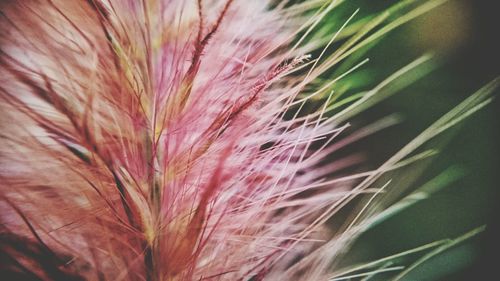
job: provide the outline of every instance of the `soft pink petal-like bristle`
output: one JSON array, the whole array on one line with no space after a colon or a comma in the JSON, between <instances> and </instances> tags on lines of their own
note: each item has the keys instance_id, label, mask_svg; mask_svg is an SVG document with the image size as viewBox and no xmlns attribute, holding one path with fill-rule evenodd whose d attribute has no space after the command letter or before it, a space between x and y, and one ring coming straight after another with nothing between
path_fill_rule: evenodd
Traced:
<instances>
[{"instance_id":1,"label":"soft pink petal-like bristle","mask_svg":"<svg viewBox=\"0 0 500 281\"><path fill-rule=\"evenodd\" d=\"M326 181L324 176L357 162L356 158L346 158L336 164L324 165L323 160L332 150L325 145L315 152L311 147L315 142L331 143L346 127L333 127L324 116L328 102L318 112L285 119L283 113L293 106L301 107L308 99L296 99L303 86L320 74L315 61L304 80L287 78L287 74L307 63L307 56L289 57L286 47L293 39L302 23L298 18L283 19L280 8L269 10L267 1L223 0L218 1L136 0L48 1L18 1L2 5L0 92L2 112L1 168L2 186L2 235L15 242L3 249L19 260L13 271L27 272L45 280L258 280L325 279L330 257L318 247L332 236L324 225L324 211L341 197L354 194L349 189L351 181L367 175L360 175ZM308 261L316 270L303 270ZM296 262L307 255L303 263Z\"/></svg>"}]
</instances>

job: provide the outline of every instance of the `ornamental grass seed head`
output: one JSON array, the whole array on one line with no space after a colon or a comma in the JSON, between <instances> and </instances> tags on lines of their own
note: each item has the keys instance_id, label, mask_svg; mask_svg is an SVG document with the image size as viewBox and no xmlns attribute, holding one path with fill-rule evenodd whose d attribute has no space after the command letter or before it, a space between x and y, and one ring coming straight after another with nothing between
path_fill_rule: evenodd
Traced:
<instances>
[{"instance_id":1,"label":"ornamental grass seed head","mask_svg":"<svg viewBox=\"0 0 500 281\"><path fill-rule=\"evenodd\" d=\"M374 102L375 88L345 110L333 116L334 83L367 61L354 66L343 75L314 88L310 84L367 41L354 38L332 55L325 52L355 14L335 33L305 40L317 25L339 3L318 1L289 4L272 1L218 0L156 0L131 1L94 0L88 1L30 0L1 3L0 53L1 159L1 227L2 271L16 278L43 280L325 280L331 279L332 265L362 228L362 210L337 231L328 226L328 220L358 194L379 192L369 188L379 174L392 169L411 152L410 147L374 171L332 178L332 174L359 161L358 157L347 157L332 162L329 157L342 146L373 131L370 127L338 142L338 136L349 126L344 121ZM416 61L389 80L424 62L425 58ZM358 29L363 37L376 25ZM309 101L318 99L312 110ZM428 4L419 13L433 6ZM317 50L315 57L307 55Z\"/></svg>"}]
</instances>

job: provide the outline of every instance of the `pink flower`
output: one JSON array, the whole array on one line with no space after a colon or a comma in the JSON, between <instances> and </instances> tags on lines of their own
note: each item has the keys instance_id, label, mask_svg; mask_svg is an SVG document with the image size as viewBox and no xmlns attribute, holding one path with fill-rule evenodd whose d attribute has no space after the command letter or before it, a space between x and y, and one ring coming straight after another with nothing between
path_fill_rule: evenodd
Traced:
<instances>
[{"instance_id":1,"label":"pink flower","mask_svg":"<svg viewBox=\"0 0 500 281\"><path fill-rule=\"evenodd\" d=\"M311 95L299 95L307 85L335 63L332 59L324 65L304 54L318 47L312 44L292 46L300 32L308 32L335 4L330 4L309 20L301 18L307 5L270 7L270 1L224 0L208 1L196 0L103 0L77 1L47 0L43 1L16 1L1 4L0 71L1 124L0 163L1 189L1 247L6 256L5 269L11 276L53 280L327 280L332 262L350 238L345 236L335 238L326 222L352 195L363 191L359 189L352 191L352 181L362 174L329 181L329 174L353 164L354 157L328 164L325 157L344 144L330 145L346 127L333 123L342 120L324 117L330 98L317 110L310 112L302 107L315 94L323 94L331 84Z\"/></svg>"}]
</instances>

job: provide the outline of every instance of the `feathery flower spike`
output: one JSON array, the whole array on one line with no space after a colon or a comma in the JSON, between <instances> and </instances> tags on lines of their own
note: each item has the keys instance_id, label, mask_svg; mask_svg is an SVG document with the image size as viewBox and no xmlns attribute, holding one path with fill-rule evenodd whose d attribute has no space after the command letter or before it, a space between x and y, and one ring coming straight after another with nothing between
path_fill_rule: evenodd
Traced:
<instances>
[{"instance_id":1,"label":"feathery flower spike","mask_svg":"<svg viewBox=\"0 0 500 281\"><path fill-rule=\"evenodd\" d=\"M333 261L360 230L361 213L340 235L325 224L344 204L358 194L380 192L367 188L381 173L395 168L412 149L403 152L376 171L332 179L329 175L352 165L356 160L350 158L327 164L324 159L336 149L332 144L348 126L343 120L364 109L364 98L375 104L375 89L339 115L327 115L333 102L332 80L311 94L303 95L310 84L346 56L383 33L374 33L364 41L354 38L331 56L323 51L318 58L306 55L319 48L326 50L354 17L356 12L328 42L305 40L319 22L342 1L307 1L297 4L239 0L90 0L86 1L30 0L0 2L0 92L1 120L0 167L1 187L0 191L2 274L19 280L330 280ZM308 113L304 106L314 97L325 100L319 108ZM360 28L360 36L376 27L378 23ZM418 15L411 13L395 25ZM433 7L426 3L418 14ZM348 71L345 76L362 65L364 61ZM313 11L313 17L304 17L307 11ZM408 68L424 63L422 58ZM476 104L485 101L484 97L477 97Z\"/></svg>"}]
</instances>

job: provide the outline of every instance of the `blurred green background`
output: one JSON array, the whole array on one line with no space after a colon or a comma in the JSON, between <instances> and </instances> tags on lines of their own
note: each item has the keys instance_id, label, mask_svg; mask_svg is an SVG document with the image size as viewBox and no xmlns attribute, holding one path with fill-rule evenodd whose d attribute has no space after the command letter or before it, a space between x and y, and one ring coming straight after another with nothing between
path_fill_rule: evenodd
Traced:
<instances>
[{"instance_id":1,"label":"blurred green background","mask_svg":"<svg viewBox=\"0 0 500 281\"><path fill-rule=\"evenodd\" d=\"M500 280L495 267L499 263L497 239L500 235L498 228L499 197L498 175L500 167L498 145L500 141L499 127L495 114L498 104L498 89L494 94L497 98L495 102L441 136L431 141L426 147L439 147L440 153L421 164L407 168L397 174L394 184L409 184L408 193L451 167L460 172L458 177L451 179L451 175L445 174L443 180L450 183L430 197L417 203L362 234L341 264L348 264L371 261L417 247L443 238L455 238L479 226L487 224L486 231L428 260L410 272L403 280ZM441 116L474 92L500 74L498 67L499 60L498 27L493 1L477 1L452 0L399 27L365 50L359 50L359 57L353 56L352 60L370 59L368 64L351 76L364 83L338 82L337 88L357 86L346 91L368 90L385 78L424 53L431 51L435 53L439 66L433 71L388 99L352 119L352 131L391 113L399 113L403 121L397 125L377 133L364 140L350 146L345 153L361 151L371 162L363 165L373 167L385 160ZM332 30L338 29L354 10L361 8L356 18L361 18L381 12L399 1L383 1L351 0L343 3L328 16L322 24ZM404 257L399 264L409 265L425 253ZM389 280L395 273L380 274L369 280Z\"/></svg>"}]
</instances>

